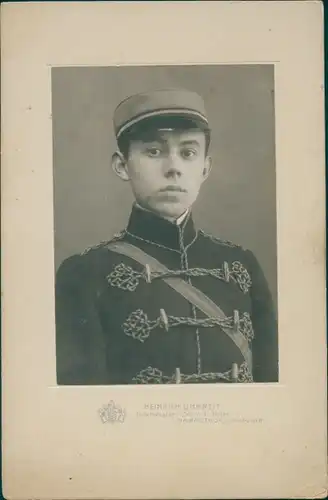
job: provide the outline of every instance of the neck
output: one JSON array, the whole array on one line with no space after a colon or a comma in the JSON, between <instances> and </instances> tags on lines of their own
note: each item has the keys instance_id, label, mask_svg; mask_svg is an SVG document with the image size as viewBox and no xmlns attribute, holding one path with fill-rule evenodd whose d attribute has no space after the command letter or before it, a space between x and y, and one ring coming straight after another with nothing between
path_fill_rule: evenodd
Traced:
<instances>
[{"instance_id":1,"label":"neck","mask_svg":"<svg viewBox=\"0 0 328 500\"><path fill-rule=\"evenodd\" d=\"M186 210L186 215L182 214L182 220L172 222L149 210L145 209L134 203L127 228L128 234L135 235L140 239L151 241L155 243L179 250L181 245L181 236L186 246L195 238L196 234L190 210Z\"/></svg>"},{"instance_id":2,"label":"neck","mask_svg":"<svg viewBox=\"0 0 328 500\"><path fill-rule=\"evenodd\" d=\"M179 215L180 216L171 217L154 212L151 210L142 206L139 202L135 202L135 206L140 209L153 214L167 221L177 225L181 224L185 219L190 211L190 209L189 208Z\"/></svg>"}]
</instances>

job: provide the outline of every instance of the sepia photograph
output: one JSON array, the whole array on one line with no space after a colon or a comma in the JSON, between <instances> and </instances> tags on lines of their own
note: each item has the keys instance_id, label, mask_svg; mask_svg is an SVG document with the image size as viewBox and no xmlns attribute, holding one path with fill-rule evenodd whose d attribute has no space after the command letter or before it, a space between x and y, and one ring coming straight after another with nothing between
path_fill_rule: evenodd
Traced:
<instances>
[{"instance_id":1,"label":"sepia photograph","mask_svg":"<svg viewBox=\"0 0 328 500\"><path fill-rule=\"evenodd\" d=\"M56 352L57 384L62 385L245 383L279 382L277 307L275 139L274 121L274 65L202 65L102 67L52 67L52 95L56 301Z\"/></svg>"},{"instance_id":2,"label":"sepia photograph","mask_svg":"<svg viewBox=\"0 0 328 500\"><path fill-rule=\"evenodd\" d=\"M79 500L325 498L327 491L327 452L325 230L325 184L323 11L321 1L141 2L8 2L1 6L2 128L1 132L3 276L2 395L3 497L13 500L36 499Z\"/></svg>"}]
</instances>

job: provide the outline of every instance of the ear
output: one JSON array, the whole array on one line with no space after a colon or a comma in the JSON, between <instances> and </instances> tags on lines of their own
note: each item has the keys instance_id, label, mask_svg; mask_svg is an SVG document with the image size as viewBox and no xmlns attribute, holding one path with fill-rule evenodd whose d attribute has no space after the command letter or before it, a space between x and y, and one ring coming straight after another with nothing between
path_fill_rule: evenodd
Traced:
<instances>
[{"instance_id":1,"label":"ear","mask_svg":"<svg viewBox=\"0 0 328 500\"><path fill-rule=\"evenodd\" d=\"M212 167L212 158L209 156L208 155L205 159L205 162L203 172L203 182L207 179L211 171Z\"/></svg>"},{"instance_id":2,"label":"ear","mask_svg":"<svg viewBox=\"0 0 328 500\"><path fill-rule=\"evenodd\" d=\"M129 180L129 176L127 168L127 163L123 155L120 151L117 151L113 154L112 159L112 168L116 175L122 179L123 181L127 181Z\"/></svg>"}]
</instances>

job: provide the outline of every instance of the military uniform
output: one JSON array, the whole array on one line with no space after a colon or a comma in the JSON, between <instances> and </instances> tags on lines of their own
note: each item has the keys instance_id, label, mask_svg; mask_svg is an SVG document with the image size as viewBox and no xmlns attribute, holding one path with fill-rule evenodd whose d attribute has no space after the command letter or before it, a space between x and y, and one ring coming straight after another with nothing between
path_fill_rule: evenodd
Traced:
<instances>
[{"instance_id":1,"label":"military uniform","mask_svg":"<svg viewBox=\"0 0 328 500\"><path fill-rule=\"evenodd\" d=\"M174 383L176 367L180 369L182 382L230 382L232 363L238 363L239 382L273 382L278 380L277 332L274 310L268 286L256 259L251 252L196 230L191 215L179 226L134 206L127 228L115 238L137 246L164 264L172 273L192 282L223 309L233 328L234 312L238 311L241 331L250 343L253 356L253 369L251 373L240 351L215 322L211 322L185 299L166 285L158 275L147 281L145 270L133 260L111 251L107 242L66 260L59 269L56 282L58 384L73 384ZM161 309L165 311L170 323L167 330L160 313Z\"/></svg>"},{"instance_id":2,"label":"military uniform","mask_svg":"<svg viewBox=\"0 0 328 500\"><path fill-rule=\"evenodd\" d=\"M253 253L229 242L223 241L196 228L190 210L179 224L168 221L134 204L126 229L113 238L66 260L59 268L56 281L56 326L57 378L58 384L156 384L185 383L272 382L278 381L278 356L277 325L273 303L265 277ZM167 279L179 280L194 287L220 308L225 316L219 317L206 314L185 296L169 286ZM114 242L131 245L144 252L151 262L155 259L165 266L165 271L159 271L113 249ZM252 363L234 340L235 334L242 338L252 356ZM140 115L133 109L133 116L145 116L144 106ZM125 113L120 125L126 127L127 119Z\"/></svg>"}]
</instances>

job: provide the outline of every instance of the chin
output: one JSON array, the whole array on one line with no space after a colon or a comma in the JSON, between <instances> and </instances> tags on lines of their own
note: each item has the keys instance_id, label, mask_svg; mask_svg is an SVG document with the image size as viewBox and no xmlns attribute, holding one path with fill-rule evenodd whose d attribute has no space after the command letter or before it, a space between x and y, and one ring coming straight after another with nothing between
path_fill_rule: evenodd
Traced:
<instances>
[{"instance_id":1,"label":"chin","mask_svg":"<svg viewBox=\"0 0 328 500\"><path fill-rule=\"evenodd\" d=\"M176 218L183 214L187 209L188 207L179 204L175 204L172 207L172 203L169 207L167 204L163 205L162 204L157 206L152 209L161 216L165 218Z\"/></svg>"}]
</instances>

